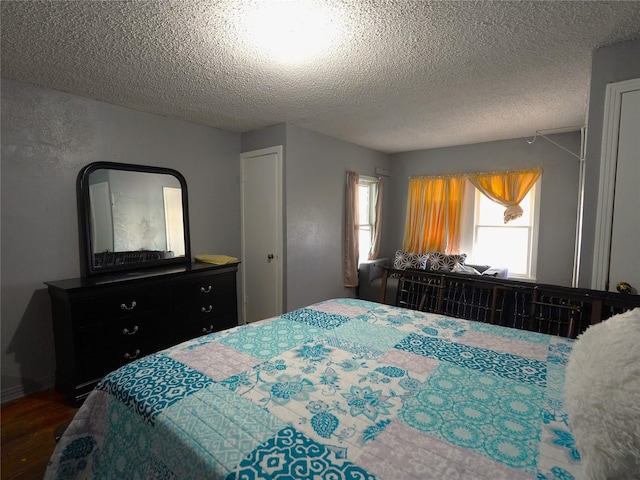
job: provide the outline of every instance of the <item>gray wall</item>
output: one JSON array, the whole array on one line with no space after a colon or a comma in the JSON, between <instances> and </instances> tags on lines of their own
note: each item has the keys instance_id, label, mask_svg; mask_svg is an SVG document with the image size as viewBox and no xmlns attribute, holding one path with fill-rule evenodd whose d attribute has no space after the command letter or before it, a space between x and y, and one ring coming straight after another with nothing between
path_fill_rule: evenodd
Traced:
<instances>
[{"instance_id":1,"label":"gray wall","mask_svg":"<svg viewBox=\"0 0 640 480\"><path fill-rule=\"evenodd\" d=\"M241 152L243 153L279 145L285 146L286 142L286 138L287 128L285 123L281 123L273 126L243 134L241 140ZM283 157L287 154L283 151Z\"/></svg>"},{"instance_id":2,"label":"gray wall","mask_svg":"<svg viewBox=\"0 0 640 480\"><path fill-rule=\"evenodd\" d=\"M334 297L354 296L354 291L343 286L342 254L343 250L344 197L346 170L352 170L364 175L375 176L375 167L389 168L388 155L310 131L287 123L286 174L287 272L287 306L289 310Z\"/></svg>"},{"instance_id":3,"label":"gray wall","mask_svg":"<svg viewBox=\"0 0 640 480\"><path fill-rule=\"evenodd\" d=\"M188 182L192 252L240 255L239 162L240 136L206 127L131 110L18 82L3 79L2 84L1 273L2 401L52 385L55 366L50 305L44 281L80 276L78 229L76 207L76 176L82 166L95 161L110 161L170 167L180 171Z\"/></svg>"},{"instance_id":4,"label":"gray wall","mask_svg":"<svg viewBox=\"0 0 640 480\"><path fill-rule=\"evenodd\" d=\"M285 279L285 310L290 310L335 297L352 297L356 292L343 286L342 262L344 195L346 171L352 170L364 175L375 176L375 167L389 168L389 160L386 154L365 148L289 124L281 124L262 130L243 135L242 144L243 152L279 145L284 146L285 248L286 252ZM383 217L387 210L385 201Z\"/></svg>"},{"instance_id":5,"label":"gray wall","mask_svg":"<svg viewBox=\"0 0 640 480\"><path fill-rule=\"evenodd\" d=\"M579 286L587 288L591 287L591 281L595 240L595 235L600 169L604 107L606 88L607 84L633 79L640 78L640 39L612 46L595 50L593 56L588 112L588 125L585 161L585 183L584 216Z\"/></svg>"},{"instance_id":6,"label":"gray wall","mask_svg":"<svg viewBox=\"0 0 640 480\"><path fill-rule=\"evenodd\" d=\"M579 160L539 136L533 144L527 143L528 138L408 152L391 155L390 208L392 214L386 217L386 234L383 249L385 256L392 256L394 252L402 247L406 208L406 199L409 176L522 169L537 166L543 167L540 204L537 275L538 282L570 286L572 281L578 189ZM548 136L577 155L580 150L580 132L572 132L567 134Z\"/></svg>"}]
</instances>

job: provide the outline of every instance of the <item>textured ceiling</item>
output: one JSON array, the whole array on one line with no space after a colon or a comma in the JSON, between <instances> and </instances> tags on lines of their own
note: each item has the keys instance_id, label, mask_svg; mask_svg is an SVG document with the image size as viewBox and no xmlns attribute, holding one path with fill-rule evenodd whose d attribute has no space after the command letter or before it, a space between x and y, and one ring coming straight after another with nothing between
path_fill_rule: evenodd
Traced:
<instances>
[{"instance_id":1,"label":"textured ceiling","mask_svg":"<svg viewBox=\"0 0 640 480\"><path fill-rule=\"evenodd\" d=\"M592 49L640 37L640 2L555 1L551 2L363 0L275 2L250 0L108 1L1 1L1 38L2 76L111 103L241 133L286 122L384 152L394 152L530 136L537 130L580 125L585 122ZM313 56L295 64L261 48L267 43L246 35L259 29L248 22L256 10L261 23L272 32L290 32L297 25L312 31L311 20L328 15L328 23L320 27L331 43L318 49ZM288 20L284 26L267 14L283 6L294 9L301 4L317 9L299 20Z\"/></svg>"}]
</instances>

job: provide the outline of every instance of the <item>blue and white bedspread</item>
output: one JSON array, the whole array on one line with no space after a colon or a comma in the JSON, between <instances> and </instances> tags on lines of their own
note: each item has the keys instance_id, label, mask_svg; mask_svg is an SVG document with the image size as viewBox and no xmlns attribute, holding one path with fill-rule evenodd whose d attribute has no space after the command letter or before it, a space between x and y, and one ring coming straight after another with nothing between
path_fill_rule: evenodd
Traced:
<instances>
[{"instance_id":1,"label":"blue and white bedspread","mask_svg":"<svg viewBox=\"0 0 640 480\"><path fill-rule=\"evenodd\" d=\"M45 478L231 479L563 479L582 478L580 460L563 407L564 372L572 340L350 299L337 299L316 304L271 319L205 336L138 360L107 375L86 400L53 453Z\"/></svg>"}]
</instances>

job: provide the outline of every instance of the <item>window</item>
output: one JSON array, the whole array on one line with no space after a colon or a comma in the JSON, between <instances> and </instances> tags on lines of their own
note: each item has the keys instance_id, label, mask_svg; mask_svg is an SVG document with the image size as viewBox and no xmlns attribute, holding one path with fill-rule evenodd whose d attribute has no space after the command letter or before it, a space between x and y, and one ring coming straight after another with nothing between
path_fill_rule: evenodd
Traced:
<instances>
[{"instance_id":1,"label":"window","mask_svg":"<svg viewBox=\"0 0 640 480\"><path fill-rule=\"evenodd\" d=\"M505 208L491 200L471 185L469 189L474 191L474 201L473 226L470 233L472 238L463 243L471 245L469 258L466 263L491 265L493 267L508 268L509 277L528 279L535 279L535 271L537 244L537 218L539 181L532 188L520 204L524 212L522 216L505 224L503 218Z\"/></svg>"},{"instance_id":2,"label":"window","mask_svg":"<svg viewBox=\"0 0 640 480\"><path fill-rule=\"evenodd\" d=\"M468 264L489 265L496 268L506 268L510 277L535 280L536 271L537 239L541 168L535 167L527 170L436 176L410 177L407 202L407 216L403 244L403 250L418 253L427 253L431 251L443 251L447 253L466 253ZM508 210L510 215L517 215L519 209L513 203L518 201L524 215L504 224L505 208L491 199L512 205ZM437 196L430 193L445 180L454 184ZM446 210L446 217L439 205L445 201L451 204ZM446 233L444 245L440 233ZM434 232L438 234L434 240ZM465 195L460 195L462 189Z\"/></svg>"},{"instance_id":3,"label":"window","mask_svg":"<svg viewBox=\"0 0 640 480\"><path fill-rule=\"evenodd\" d=\"M377 185L378 179L364 176L360 176L358 184L358 194L359 204L358 208L359 220L359 255L360 261L364 261L368 259L369 252L372 244L373 238L376 210L376 204Z\"/></svg>"}]
</instances>

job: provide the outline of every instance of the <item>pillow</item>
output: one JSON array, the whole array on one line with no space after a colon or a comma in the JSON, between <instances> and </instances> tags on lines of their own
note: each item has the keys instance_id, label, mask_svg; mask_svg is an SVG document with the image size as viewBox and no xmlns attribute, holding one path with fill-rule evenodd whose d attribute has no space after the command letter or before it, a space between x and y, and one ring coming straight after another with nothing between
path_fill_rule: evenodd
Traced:
<instances>
[{"instance_id":1,"label":"pillow","mask_svg":"<svg viewBox=\"0 0 640 480\"><path fill-rule=\"evenodd\" d=\"M565 406L576 444L582 456L582 462L588 479L637 479L640 471L640 307L591 326L579 336L569 357L565 378Z\"/></svg>"},{"instance_id":2,"label":"pillow","mask_svg":"<svg viewBox=\"0 0 640 480\"><path fill-rule=\"evenodd\" d=\"M467 265L459 264L461 263L456 263L454 266L452 271L456 273L463 273L475 275L482 275L479 271L472 267Z\"/></svg>"},{"instance_id":3,"label":"pillow","mask_svg":"<svg viewBox=\"0 0 640 480\"><path fill-rule=\"evenodd\" d=\"M425 270L427 267L427 263L429 256L428 254L421 254L406 252L397 249L395 255L393 268L398 270L415 269L420 269Z\"/></svg>"},{"instance_id":4,"label":"pillow","mask_svg":"<svg viewBox=\"0 0 640 480\"><path fill-rule=\"evenodd\" d=\"M429 269L434 270L442 270L453 271L456 264L464 265L467 256L464 253L460 254L447 254L439 252L435 252L428 255L428 264Z\"/></svg>"},{"instance_id":5,"label":"pillow","mask_svg":"<svg viewBox=\"0 0 640 480\"><path fill-rule=\"evenodd\" d=\"M480 273L482 273L488 269L491 268L490 265L486 265L470 264L466 263L465 265L473 268Z\"/></svg>"},{"instance_id":6,"label":"pillow","mask_svg":"<svg viewBox=\"0 0 640 480\"><path fill-rule=\"evenodd\" d=\"M508 268L492 267L490 267L482 272L482 275L495 277L498 278L502 278L507 279L508 277Z\"/></svg>"}]
</instances>

